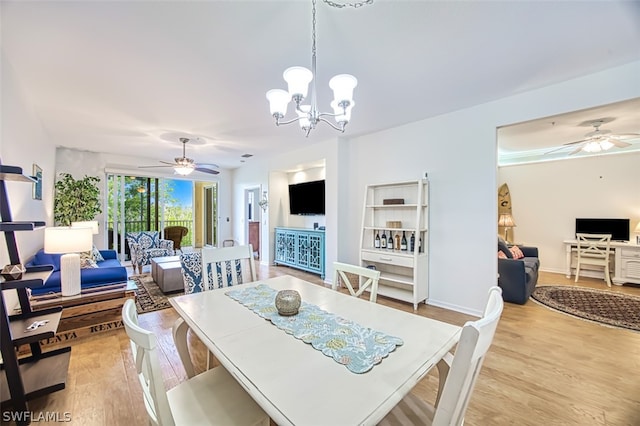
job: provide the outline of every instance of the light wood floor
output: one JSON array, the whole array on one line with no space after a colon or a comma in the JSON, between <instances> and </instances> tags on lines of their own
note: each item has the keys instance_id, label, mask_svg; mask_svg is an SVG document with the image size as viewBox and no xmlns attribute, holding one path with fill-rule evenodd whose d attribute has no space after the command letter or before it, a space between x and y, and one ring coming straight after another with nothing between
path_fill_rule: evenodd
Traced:
<instances>
[{"instance_id":1,"label":"light wood floor","mask_svg":"<svg viewBox=\"0 0 640 426\"><path fill-rule=\"evenodd\" d=\"M525 306L506 304L491 350L487 356L466 415L465 424L470 426L499 425L640 425L640 333L601 326L554 312L530 300ZM32 412L69 412L74 425L143 425L148 424L126 334L121 328L73 345L66 389L33 401L29 405ZM170 388L186 378L172 341L171 328L177 316L172 308L139 316L141 324L157 332L162 348L162 362L166 388ZM418 314L460 325L472 317L438 308L421 305ZM319 277L284 267L259 267L260 278L289 273L320 284ZM437 385L437 372L433 371L413 391L424 398L434 398ZM538 284L576 285L559 274L542 273ZM198 369L203 369L205 362L204 347L195 337L190 342L194 349L194 360ZM578 285L606 289L603 280L581 279ZM411 306L380 297L378 302L409 311ZM611 291L640 294L640 287L613 286Z\"/></svg>"}]
</instances>

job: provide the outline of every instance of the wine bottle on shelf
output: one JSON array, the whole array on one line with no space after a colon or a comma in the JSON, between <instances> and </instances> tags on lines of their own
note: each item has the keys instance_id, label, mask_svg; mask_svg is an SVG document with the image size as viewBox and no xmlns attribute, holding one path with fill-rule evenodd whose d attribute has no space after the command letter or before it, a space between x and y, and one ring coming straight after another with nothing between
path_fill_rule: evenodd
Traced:
<instances>
[{"instance_id":1,"label":"wine bottle on shelf","mask_svg":"<svg viewBox=\"0 0 640 426\"><path fill-rule=\"evenodd\" d=\"M387 239L384 229L383 231L380 243L380 248L385 249L387 248Z\"/></svg>"},{"instance_id":2,"label":"wine bottle on shelf","mask_svg":"<svg viewBox=\"0 0 640 426\"><path fill-rule=\"evenodd\" d=\"M401 248L401 239L399 233L396 233L394 240L394 249L396 250L400 250Z\"/></svg>"},{"instance_id":3,"label":"wine bottle on shelf","mask_svg":"<svg viewBox=\"0 0 640 426\"><path fill-rule=\"evenodd\" d=\"M375 230L374 248L380 248L381 241L380 236L377 230Z\"/></svg>"},{"instance_id":4,"label":"wine bottle on shelf","mask_svg":"<svg viewBox=\"0 0 640 426\"><path fill-rule=\"evenodd\" d=\"M419 238L419 253L422 253L423 250L422 245L422 238Z\"/></svg>"},{"instance_id":5,"label":"wine bottle on shelf","mask_svg":"<svg viewBox=\"0 0 640 426\"><path fill-rule=\"evenodd\" d=\"M393 235L391 230L390 229L387 245L387 249L393 250L394 245L393 240Z\"/></svg>"},{"instance_id":6,"label":"wine bottle on shelf","mask_svg":"<svg viewBox=\"0 0 640 426\"><path fill-rule=\"evenodd\" d=\"M410 251L413 252L415 251L415 232L412 232L412 234L410 238Z\"/></svg>"},{"instance_id":7,"label":"wine bottle on shelf","mask_svg":"<svg viewBox=\"0 0 640 426\"><path fill-rule=\"evenodd\" d=\"M402 232L402 237L400 245L400 249L403 251L407 251L407 240L405 235L405 231Z\"/></svg>"}]
</instances>

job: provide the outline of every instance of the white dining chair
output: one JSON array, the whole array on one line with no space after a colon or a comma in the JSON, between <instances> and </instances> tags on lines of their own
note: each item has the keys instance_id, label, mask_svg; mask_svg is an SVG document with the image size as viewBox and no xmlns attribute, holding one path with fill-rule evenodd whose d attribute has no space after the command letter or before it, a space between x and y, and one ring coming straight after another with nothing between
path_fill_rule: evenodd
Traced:
<instances>
[{"instance_id":1,"label":"white dining chair","mask_svg":"<svg viewBox=\"0 0 640 426\"><path fill-rule=\"evenodd\" d=\"M377 299L378 282L380 278L380 271L368 268L339 262L333 262L334 272L334 276L332 286L333 290L338 290L339 280L344 284L352 296L359 297L366 291L370 292L369 300L375 303ZM351 274L356 276L359 287L357 290L347 274Z\"/></svg>"},{"instance_id":2,"label":"white dining chair","mask_svg":"<svg viewBox=\"0 0 640 426\"><path fill-rule=\"evenodd\" d=\"M205 289L210 289L221 288L256 281L255 261L253 257L253 248L251 244L248 245L217 248L202 248L202 261L203 281ZM211 274L205 272L211 268ZM213 278L213 282L209 281Z\"/></svg>"},{"instance_id":3,"label":"white dining chair","mask_svg":"<svg viewBox=\"0 0 640 426\"><path fill-rule=\"evenodd\" d=\"M577 243L577 262L575 276L575 282L578 281L581 268L585 265L600 266L604 267L604 279L608 287L611 287L610 272L609 266L611 250L610 251L611 234L598 234L576 233Z\"/></svg>"},{"instance_id":4,"label":"white dining chair","mask_svg":"<svg viewBox=\"0 0 640 426\"><path fill-rule=\"evenodd\" d=\"M158 341L153 333L139 326L135 303L129 298L121 309L125 330L129 338L137 372L142 389L144 401L150 423L156 425L269 425L270 421L268 416L232 376L222 367L216 367L189 379L168 390L164 387L161 367L158 356Z\"/></svg>"},{"instance_id":5,"label":"white dining chair","mask_svg":"<svg viewBox=\"0 0 640 426\"><path fill-rule=\"evenodd\" d=\"M491 346L504 305L500 288L495 286L490 288L488 301L482 318L473 322L469 321L463 327L460 338L454 355L448 354L438 363L439 381L439 388L435 403L431 405L411 393L404 397L379 424L383 426L404 425L458 426L463 424L464 416L476 381L486 354Z\"/></svg>"},{"instance_id":6,"label":"white dining chair","mask_svg":"<svg viewBox=\"0 0 640 426\"><path fill-rule=\"evenodd\" d=\"M227 287L257 281L252 244L248 245L217 248L203 248L200 253L201 261L200 272L202 283L200 288L204 291ZM188 343L188 332L189 328L182 318L178 318L175 322L172 331L174 342L188 377L193 377L195 373L195 368L192 361ZM208 370L213 363L212 354L208 351L206 369ZM185 269L183 264L183 274Z\"/></svg>"}]
</instances>

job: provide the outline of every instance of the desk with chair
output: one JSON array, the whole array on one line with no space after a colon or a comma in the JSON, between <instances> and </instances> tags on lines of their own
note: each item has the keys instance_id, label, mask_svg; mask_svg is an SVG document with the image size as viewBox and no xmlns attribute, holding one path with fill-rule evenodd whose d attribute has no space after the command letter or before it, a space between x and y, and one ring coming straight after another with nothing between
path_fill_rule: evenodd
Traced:
<instances>
[{"instance_id":1,"label":"desk with chair","mask_svg":"<svg viewBox=\"0 0 640 426\"><path fill-rule=\"evenodd\" d=\"M629 242L611 241L610 245L614 260L614 275L612 279L613 284L620 285L624 283L631 283L640 284L640 245ZM575 264L574 259L577 252L577 240L573 239L568 239L563 241L565 248L566 257L565 266L565 274L567 278L571 278Z\"/></svg>"},{"instance_id":2,"label":"desk with chair","mask_svg":"<svg viewBox=\"0 0 640 426\"><path fill-rule=\"evenodd\" d=\"M460 327L377 304L301 280L291 276L282 276L237 286L243 288L265 284L274 290L293 289L299 292L303 300L333 314L381 332L401 338L403 343L364 374L356 374L320 351L280 329L226 294L232 287L175 297L169 300L180 316L220 362L276 423L281 425L294 424L377 424L453 347L460 337Z\"/></svg>"}]
</instances>

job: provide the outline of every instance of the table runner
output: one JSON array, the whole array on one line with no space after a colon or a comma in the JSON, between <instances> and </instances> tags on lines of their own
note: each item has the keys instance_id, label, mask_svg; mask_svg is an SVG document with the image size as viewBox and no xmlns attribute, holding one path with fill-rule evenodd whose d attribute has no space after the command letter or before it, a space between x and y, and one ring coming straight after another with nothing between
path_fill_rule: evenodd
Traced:
<instances>
[{"instance_id":1,"label":"table runner","mask_svg":"<svg viewBox=\"0 0 640 426\"><path fill-rule=\"evenodd\" d=\"M282 316L278 314L275 304L276 290L264 284L260 284L256 286L234 289L224 293L248 308L260 316L270 321L279 328L317 349L327 356L331 357L337 362L344 365L351 371L355 373L364 373L372 369L374 365L379 363L399 346L403 344L402 339L360 325L354 322L323 310L317 306L303 301L297 315L289 316Z\"/></svg>"}]
</instances>

